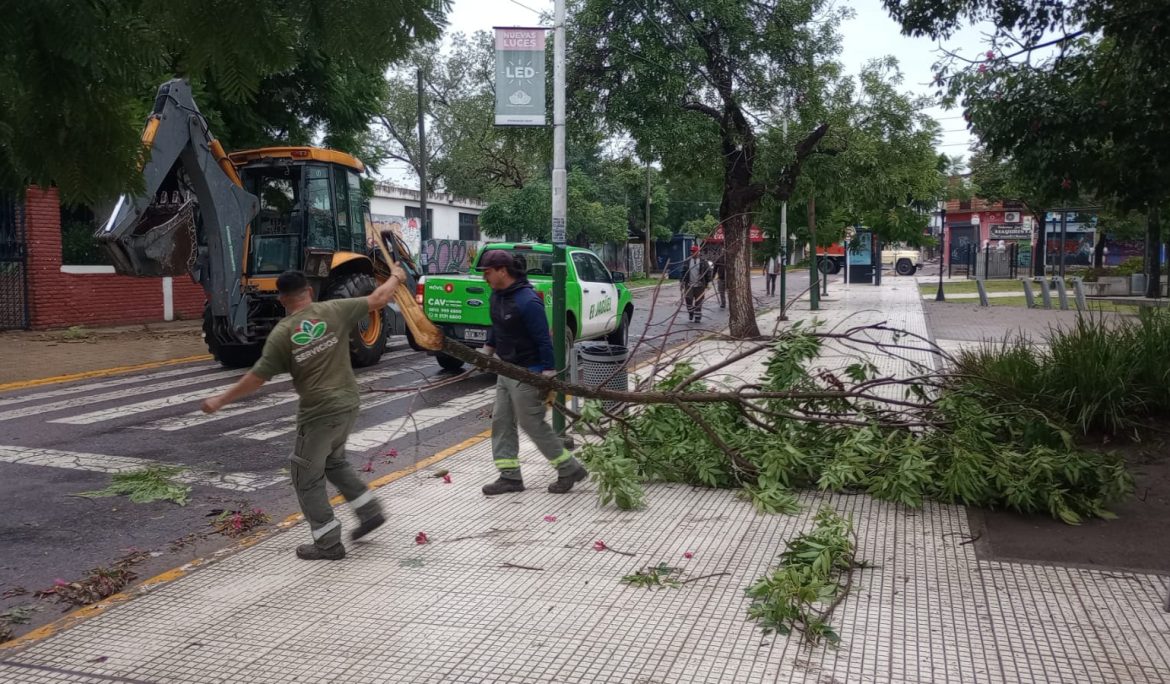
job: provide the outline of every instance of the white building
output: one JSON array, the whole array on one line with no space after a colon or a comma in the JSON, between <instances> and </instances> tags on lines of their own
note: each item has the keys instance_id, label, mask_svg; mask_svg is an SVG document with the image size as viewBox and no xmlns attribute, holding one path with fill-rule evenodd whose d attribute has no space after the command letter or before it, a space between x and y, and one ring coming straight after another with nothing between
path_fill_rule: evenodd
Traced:
<instances>
[{"instance_id":1,"label":"white building","mask_svg":"<svg viewBox=\"0 0 1170 684\"><path fill-rule=\"evenodd\" d=\"M480 200L456 197L448 193L429 193L427 200L428 224L430 228L430 238L424 246L420 239L420 191L378 182L370 201L371 217L376 231L388 228L397 230L413 253L420 256L420 264L426 264L428 272L449 272L466 270L469 258L483 241L478 222L479 215L488 205Z\"/></svg>"}]
</instances>

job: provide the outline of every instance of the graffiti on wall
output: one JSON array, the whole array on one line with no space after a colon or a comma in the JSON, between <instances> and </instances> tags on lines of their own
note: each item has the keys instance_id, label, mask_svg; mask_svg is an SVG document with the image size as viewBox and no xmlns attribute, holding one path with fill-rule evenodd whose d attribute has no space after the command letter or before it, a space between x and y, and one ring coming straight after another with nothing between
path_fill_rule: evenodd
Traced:
<instances>
[{"instance_id":1,"label":"graffiti on wall","mask_svg":"<svg viewBox=\"0 0 1170 684\"><path fill-rule=\"evenodd\" d=\"M425 273L430 274L455 273L464 273L468 271L475 256L477 243L462 240L434 239L423 242L420 263L425 264Z\"/></svg>"},{"instance_id":2,"label":"graffiti on wall","mask_svg":"<svg viewBox=\"0 0 1170 684\"><path fill-rule=\"evenodd\" d=\"M417 218L407 218L400 216L372 214L370 218L372 223L367 225L367 245L371 248L375 247L377 240L377 235L383 230L389 229L398 234L412 254L418 254L420 247L420 226Z\"/></svg>"},{"instance_id":3,"label":"graffiti on wall","mask_svg":"<svg viewBox=\"0 0 1170 684\"><path fill-rule=\"evenodd\" d=\"M645 270L645 245L640 243L631 243L627 245L627 259L631 272L641 272Z\"/></svg>"}]
</instances>

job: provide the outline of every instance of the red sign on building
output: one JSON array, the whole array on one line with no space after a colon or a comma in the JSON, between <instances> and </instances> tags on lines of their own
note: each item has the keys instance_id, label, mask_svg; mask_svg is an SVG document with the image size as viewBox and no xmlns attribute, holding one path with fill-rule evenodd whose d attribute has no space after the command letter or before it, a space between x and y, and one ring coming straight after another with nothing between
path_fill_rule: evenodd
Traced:
<instances>
[{"instance_id":1,"label":"red sign on building","mask_svg":"<svg viewBox=\"0 0 1170 684\"><path fill-rule=\"evenodd\" d=\"M752 243L756 243L763 242L765 238L762 229L755 225L751 225L749 231L749 238ZM705 242L714 243L724 243L724 228L720 225L716 230Z\"/></svg>"}]
</instances>

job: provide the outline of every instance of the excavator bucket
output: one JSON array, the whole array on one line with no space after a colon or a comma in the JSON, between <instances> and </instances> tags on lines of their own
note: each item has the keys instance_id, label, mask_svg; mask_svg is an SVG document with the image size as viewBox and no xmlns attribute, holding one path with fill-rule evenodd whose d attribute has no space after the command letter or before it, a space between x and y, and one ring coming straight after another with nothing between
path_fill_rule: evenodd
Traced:
<instances>
[{"instance_id":1,"label":"excavator bucket","mask_svg":"<svg viewBox=\"0 0 1170 684\"><path fill-rule=\"evenodd\" d=\"M106 245L117 272L142 276L176 276L194 273L198 249L195 212L198 205L192 198L181 202L156 202L149 205L136 217L126 217L132 223L118 232L120 238ZM180 198L176 192L175 199Z\"/></svg>"}]
</instances>

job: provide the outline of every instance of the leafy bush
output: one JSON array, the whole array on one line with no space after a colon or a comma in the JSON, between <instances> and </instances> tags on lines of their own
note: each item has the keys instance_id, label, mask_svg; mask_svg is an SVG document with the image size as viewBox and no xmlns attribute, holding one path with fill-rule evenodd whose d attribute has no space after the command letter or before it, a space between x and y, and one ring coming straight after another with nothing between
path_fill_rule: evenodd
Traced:
<instances>
[{"instance_id":1,"label":"leafy bush","mask_svg":"<svg viewBox=\"0 0 1170 684\"><path fill-rule=\"evenodd\" d=\"M1159 310L1144 310L1134 319L1081 316L1071 330L1050 332L1045 339L1047 349L1034 348L1021 339L961 352L956 360L962 386L974 388L1000 398L1033 406L1075 426L1083 433L1099 431L1115 434L1129 432L1155 417L1170 417L1170 313Z\"/></svg>"},{"instance_id":2,"label":"leafy bush","mask_svg":"<svg viewBox=\"0 0 1170 684\"><path fill-rule=\"evenodd\" d=\"M1114 274L1118 276L1128 276L1139 273L1145 272L1143 257L1130 257L1119 264L1114 270Z\"/></svg>"}]
</instances>

